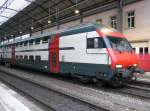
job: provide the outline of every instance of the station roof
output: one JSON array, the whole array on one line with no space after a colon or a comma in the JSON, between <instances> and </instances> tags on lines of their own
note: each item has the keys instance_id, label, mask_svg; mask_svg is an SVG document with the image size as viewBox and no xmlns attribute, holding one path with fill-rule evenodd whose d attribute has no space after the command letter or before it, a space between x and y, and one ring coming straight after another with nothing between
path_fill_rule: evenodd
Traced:
<instances>
[{"instance_id":1,"label":"station roof","mask_svg":"<svg viewBox=\"0 0 150 111\"><path fill-rule=\"evenodd\" d=\"M83 17L87 16L116 7L118 6L118 0L1 0L0 3L0 36L1 40L0 41L3 39L10 38L14 36L17 36L21 34L25 34L38 31L42 29L45 29L56 25L56 20L60 19L59 20L59 24L65 23L74 20L79 19L82 15ZM125 0L124 4L127 4L132 2L139 1L140 0ZM80 14L76 14L74 13L75 9L79 9L80 10ZM49 25L48 22L50 19L51 23ZM35 27L32 30L31 27Z\"/></svg>"}]
</instances>

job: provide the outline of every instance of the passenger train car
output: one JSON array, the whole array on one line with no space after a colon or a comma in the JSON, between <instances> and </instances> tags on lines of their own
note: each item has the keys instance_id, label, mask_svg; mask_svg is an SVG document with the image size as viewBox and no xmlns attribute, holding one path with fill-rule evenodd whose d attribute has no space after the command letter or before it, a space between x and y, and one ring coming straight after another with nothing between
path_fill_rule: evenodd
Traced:
<instances>
[{"instance_id":1,"label":"passenger train car","mask_svg":"<svg viewBox=\"0 0 150 111\"><path fill-rule=\"evenodd\" d=\"M12 41L14 42L4 44L0 46L0 57L1 63L29 68L52 74L56 73L59 74L68 75L74 78L77 78L83 81L92 81L100 85L103 83L107 82L114 86L118 86L126 84L132 79L134 73L145 73L140 69L138 67L138 63L136 55L132 49L131 45L128 42L124 35L120 33L113 29L106 28L105 26L95 23L86 23L88 24L83 24L62 30L61 31L51 32L35 36L17 41Z\"/></svg>"}]
</instances>

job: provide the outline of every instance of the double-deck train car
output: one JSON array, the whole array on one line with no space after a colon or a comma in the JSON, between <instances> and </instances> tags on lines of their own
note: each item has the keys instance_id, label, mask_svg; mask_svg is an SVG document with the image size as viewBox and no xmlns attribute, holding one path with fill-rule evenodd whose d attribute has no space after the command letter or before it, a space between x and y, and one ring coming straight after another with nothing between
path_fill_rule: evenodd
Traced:
<instances>
[{"instance_id":1,"label":"double-deck train car","mask_svg":"<svg viewBox=\"0 0 150 111\"><path fill-rule=\"evenodd\" d=\"M100 85L107 82L114 86L118 86L126 84L132 79L134 73L145 73L138 68L138 61L136 55L133 50L131 46L123 34L120 33L113 29L107 28L102 25L94 23L86 23L88 24L83 24L73 27L68 28L60 31L46 33L28 38L4 44L0 46L0 59L2 63L12 65L24 67L37 70L51 74L55 73L59 74L68 75L74 78L77 78L83 81L92 81Z\"/></svg>"}]
</instances>

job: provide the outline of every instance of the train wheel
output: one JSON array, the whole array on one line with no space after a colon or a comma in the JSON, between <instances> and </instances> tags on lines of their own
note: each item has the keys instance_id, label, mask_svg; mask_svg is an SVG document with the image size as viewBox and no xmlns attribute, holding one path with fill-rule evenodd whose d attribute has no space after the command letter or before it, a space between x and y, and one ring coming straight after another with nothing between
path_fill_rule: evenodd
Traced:
<instances>
[{"instance_id":1,"label":"train wheel","mask_svg":"<svg viewBox=\"0 0 150 111\"><path fill-rule=\"evenodd\" d=\"M109 84L110 86L115 88L118 87L125 85L125 82L123 82L123 79L119 78L115 77L117 78L113 78L113 79L109 81Z\"/></svg>"},{"instance_id":2,"label":"train wheel","mask_svg":"<svg viewBox=\"0 0 150 111\"><path fill-rule=\"evenodd\" d=\"M101 87L105 85L106 81L102 80L100 80L96 82L96 86L99 87Z\"/></svg>"}]
</instances>

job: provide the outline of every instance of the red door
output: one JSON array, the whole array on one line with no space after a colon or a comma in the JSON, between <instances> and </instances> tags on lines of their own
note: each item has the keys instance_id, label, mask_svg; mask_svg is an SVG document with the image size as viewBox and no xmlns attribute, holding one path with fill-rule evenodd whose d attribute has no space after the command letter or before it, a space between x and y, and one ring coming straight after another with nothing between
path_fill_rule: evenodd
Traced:
<instances>
[{"instance_id":1,"label":"red door","mask_svg":"<svg viewBox=\"0 0 150 111\"><path fill-rule=\"evenodd\" d=\"M11 64L14 65L15 65L16 60L15 59L15 44L13 44L12 47L12 51L11 56L12 56L11 60Z\"/></svg>"},{"instance_id":2,"label":"red door","mask_svg":"<svg viewBox=\"0 0 150 111\"><path fill-rule=\"evenodd\" d=\"M58 73L59 71L59 34L56 34L55 37L50 40L49 49L50 47L50 53L49 51L50 55L49 53L50 68L50 72L54 73Z\"/></svg>"}]
</instances>

